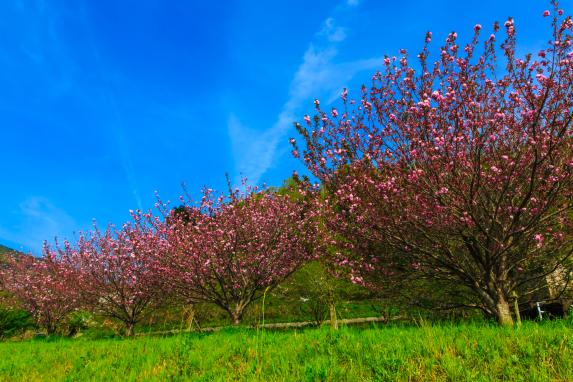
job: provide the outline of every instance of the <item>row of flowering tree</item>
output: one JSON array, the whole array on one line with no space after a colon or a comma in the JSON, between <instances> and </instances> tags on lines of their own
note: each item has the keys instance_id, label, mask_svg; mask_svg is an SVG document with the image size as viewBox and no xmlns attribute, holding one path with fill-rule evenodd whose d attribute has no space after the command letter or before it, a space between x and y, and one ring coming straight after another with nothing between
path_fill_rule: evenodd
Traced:
<instances>
[{"instance_id":1,"label":"row of flowering tree","mask_svg":"<svg viewBox=\"0 0 573 382\"><path fill-rule=\"evenodd\" d=\"M266 190L247 187L245 191L232 190L226 195L218 194L206 189L199 205L183 199L183 206L169 212L165 219L166 224L160 224L158 231L168 246L164 256L159 257L158 270L166 284L166 290L189 303L202 302L213 303L227 312L233 323L240 323L246 308L270 289L276 286L307 261L317 255L319 246L318 242L317 221L311 199L303 197L297 199Z\"/></svg>"},{"instance_id":2,"label":"row of flowering tree","mask_svg":"<svg viewBox=\"0 0 573 382\"><path fill-rule=\"evenodd\" d=\"M103 232L95 226L91 232L81 234L76 243L66 242L54 249L46 246L43 257L22 256L14 259L2 272L3 286L17 297L48 333L53 333L69 313L77 309L83 309L123 322L126 336L132 335L136 324L157 306L170 298L188 303L205 302L214 304L225 310L234 324L239 324L247 307L317 254L318 225L311 199L299 193L297 198L266 190L246 187L245 191L231 190L225 195L206 190L200 203L184 200L184 204L176 209L167 210L165 205L158 204L165 214L158 216L136 212L132 214L132 221L119 227L111 225Z\"/></svg>"},{"instance_id":3,"label":"row of flowering tree","mask_svg":"<svg viewBox=\"0 0 573 382\"><path fill-rule=\"evenodd\" d=\"M470 297L465 303L478 307L501 324L511 324L510 299L518 292L523 295L532 291L540 279L566 265L573 251L573 234L573 81L572 20L553 2L554 10L542 13L551 20L552 34L547 47L536 54L517 54L515 21L509 17L501 27L496 23L485 39L480 38L483 27L475 25L473 38L466 44L459 43L457 33L448 34L435 61L429 61L432 33L427 33L425 46L413 62L404 49L398 57L386 57L381 71L373 75L371 88L363 87L361 97L356 103L343 91L341 109L324 110L316 100L316 114L296 126L302 138L302 148L292 139L295 153L321 182L328 194L323 207L325 219L333 237L339 241L336 263L347 266L355 281L376 288L395 275L426 277L454 286Z\"/></svg>"},{"instance_id":4,"label":"row of flowering tree","mask_svg":"<svg viewBox=\"0 0 573 382\"><path fill-rule=\"evenodd\" d=\"M82 235L76 243L47 251L43 259L22 258L3 272L3 282L49 331L72 309L82 307L124 321L128 335L145 312L169 296L188 302L209 302L224 309L234 323L239 323L247 307L309 260L328 252L326 259L354 281L376 289L395 281L431 279L433 284L450 288L465 305L479 308L502 324L513 324L510 303L515 294L525 295L536 288L539 280L568 266L573 250L573 70L572 32L573 22L553 1L553 10L542 13L551 21L552 34L547 47L536 54L517 54L515 22L509 17L502 26L496 23L488 37L481 38L483 27L475 24L473 39L461 45L455 32L447 36L435 61L430 61L431 32L426 35L426 43L414 63L404 49L398 57L386 57L357 102L343 90L341 107L324 110L317 99L315 117L306 116L303 125L296 125L302 139L302 148L292 139L294 156L301 157L310 172L322 183L320 194L305 188L294 196L251 188L230 191L225 195L206 190L198 204L185 199L177 210L159 204L160 215L135 213L130 224Z\"/></svg>"},{"instance_id":5,"label":"row of flowering tree","mask_svg":"<svg viewBox=\"0 0 573 382\"><path fill-rule=\"evenodd\" d=\"M29 256L8 257L1 274L2 288L12 293L22 306L26 310L33 316L38 325L45 329L48 334L53 334L65 318L78 307L79 297L68 269L59 262L52 251L46 247L44 256L40 259Z\"/></svg>"},{"instance_id":6,"label":"row of flowering tree","mask_svg":"<svg viewBox=\"0 0 573 382\"><path fill-rule=\"evenodd\" d=\"M53 334L60 325L64 324L71 313L79 309L85 309L104 316L116 319L125 324L125 335L131 335L135 324L139 321L144 311L155 302L160 293L157 287L158 283L150 265L157 251L157 243L156 236L136 221L125 225L118 229L111 225L102 233L95 226L93 232L81 235L75 246L68 242L54 248L45 245L43 254L40 258L24 255L10 259L7 265L2 271L2 286L19 300L23 307L31 313L38 325L46 330L48 334Z\"/></svg>"},{"instance_id":7,"label":"row of flowering tree","mask_svg":"<svg viewBox=\"0 0 573 382\"><path fill-rule=\"evenodd\" d=\"M126 336L132 335L136 323L152 308L161 301L160 282L152 266L154 260L161 252L161 243L150 226L145 224L145 219L150 215L133 214L133 221L125 224L119 229L111 225L102 233L96 226L90 235L81 235L76 245L66 244L63 250L60 250L60 263L72 273L75 287L80 295L82 306L93 312L119 321L124 324Z\"/></svg>"}]
</instances>

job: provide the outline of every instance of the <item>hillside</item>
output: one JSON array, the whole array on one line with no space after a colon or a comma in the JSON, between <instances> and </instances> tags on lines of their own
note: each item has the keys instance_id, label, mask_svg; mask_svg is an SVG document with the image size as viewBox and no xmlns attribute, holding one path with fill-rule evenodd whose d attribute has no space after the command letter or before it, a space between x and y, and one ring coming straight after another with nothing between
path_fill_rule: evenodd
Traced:
<instances>
[{"instance_id":1,"label":"hillside","mask_svg":"<svg viewBox=\"0 0 573 382\"><path fill-rule=\"evenodd\" d=\"M18 256L23 254L20 252L0 244L0 262L3 262L6 257L7 256L9 255L14 256Z\"/></svg>"},{"instance_id":2,"label":"hillside","mask_svg":"<svg viewBox=\"0 0 573 382\"><path fill-rule=\"evenodd\" d=\"M13 252L13 250L7 247L0 244L0 255L3 255L10 252Z\"/></svg>"}]
</instances>

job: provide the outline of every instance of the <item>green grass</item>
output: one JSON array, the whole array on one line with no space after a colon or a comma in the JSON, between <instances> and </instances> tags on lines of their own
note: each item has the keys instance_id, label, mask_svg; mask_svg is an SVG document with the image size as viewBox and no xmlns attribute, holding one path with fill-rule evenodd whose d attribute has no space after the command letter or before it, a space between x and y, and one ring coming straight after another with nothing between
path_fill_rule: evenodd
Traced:
<instances>
[{"instance_id":1,"label":"green grass","mask_svg":"<svg viewBox=\"0 0 573 382\"><path fill-rule=\"evenodd\" d=\"M565 320L542 324L528 323L519 328L502 328L486 324L468 324L431 326L346 328L334 333L327 328L300 331L262 332L245 329L231 329L209 334L186 334L169 337L140 337L133 339L106 339L98 340L76 339L50 339L0 343L0 380L11 381L88 381L183 380L216 381L258 380L265 381L320 381L324 380L359 381L363 380L390 381L573 381L573 336L570 323Z\"/></svg>"}]
</instances>

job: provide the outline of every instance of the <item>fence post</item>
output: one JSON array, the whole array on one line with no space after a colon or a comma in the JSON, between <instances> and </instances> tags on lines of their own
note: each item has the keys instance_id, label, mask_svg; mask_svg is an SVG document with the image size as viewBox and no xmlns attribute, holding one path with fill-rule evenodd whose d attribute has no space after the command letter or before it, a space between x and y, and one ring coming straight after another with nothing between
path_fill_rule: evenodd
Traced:
<instances>
[{"instance_id":1,"label":"fence post","mask_svg":"<svg viewBox=\"0 0 573 382\"><path fill-rule=\"evenodd\" d=\"M521 318L519 310L518 300L518 296L516 291L513 291L511 296L514 300L514 307L516 319L516 322L518 326L521 325Z\"/></svg>"}]
</instances>

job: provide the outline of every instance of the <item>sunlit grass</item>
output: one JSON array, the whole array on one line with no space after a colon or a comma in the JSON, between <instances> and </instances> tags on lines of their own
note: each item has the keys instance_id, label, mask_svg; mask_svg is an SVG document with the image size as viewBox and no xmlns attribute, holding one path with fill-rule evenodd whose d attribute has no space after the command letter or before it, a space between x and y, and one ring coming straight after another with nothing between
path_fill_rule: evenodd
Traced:
<instances>
[{"instance_id":1,"label":"sunlit grass","mask_svg":"<svg viewBox=\"0 0 573 382\"><path fill-rule=\"evenodd\" d=\"M353 328L343 328L336 333L326 328L298 331L267 331L258 334L255 330L231 329L209 334L190 333L169 337L140 337L133 339L104 339L100 340L72 339L38 340L0 344L0 380L16 381L100 380L104 381L167 380L232 381L240 380L293 381L347 380L408 381L569 381L573 380L573 336L570 323L565 320L541 324L527 323L519 328L504 328L486 324L466 324Z\"/></svg>"}]
</instances>

